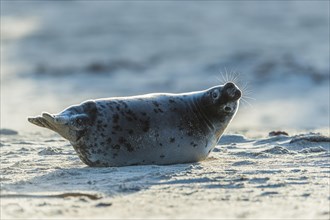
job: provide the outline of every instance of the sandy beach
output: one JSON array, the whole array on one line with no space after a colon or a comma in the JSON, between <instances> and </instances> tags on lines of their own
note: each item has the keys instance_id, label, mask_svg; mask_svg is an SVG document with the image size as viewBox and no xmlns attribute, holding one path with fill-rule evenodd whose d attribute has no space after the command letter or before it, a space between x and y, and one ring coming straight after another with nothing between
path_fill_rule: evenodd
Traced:
<instances>
[{"instance_id":1,"label":"sandy beach","mask_svg":"<svg viewBox=\"0 0 330 220\"><path fill-rule=\"evenodd\" d=\"M0 193L0 219L217 219L330 219L330 119L329 28L329 1L272 1L268 2L252 1L212 1L204 3L193 1L168 2L70 1L48 1L44 2L26 1L1 1L1 92ZM69 106L91 99L162 92L177 93L203 90L233 80L243 92L238 112L215 148L206 160L195 163L160 166L155 165L93 168L82 163L70 143L55 133L35 126L27 121L27 117L38 115L43 112L57 113Z\"/></svg>"},{"instance_id":2,"label":"sandy beach","mask_svg":"<svg viewBox=\"0 0 330 220\"><path fill-rule=\"evenodd\" d=\"M101 168L89 168L81 162L71 146L58 136L35 133L33 134L2 135L1 152L1 183L1 219L39 219L76 219L87 218L107 219L130 218L209 219L231 219L235 218L260 219L329 219L329 154L329 138L318 134L312 133L289 136L282 135L255 139L248 139L241 135L225 135L207 160L198 163L161 166L156 165Z\"/></svg>"}]
</instances>

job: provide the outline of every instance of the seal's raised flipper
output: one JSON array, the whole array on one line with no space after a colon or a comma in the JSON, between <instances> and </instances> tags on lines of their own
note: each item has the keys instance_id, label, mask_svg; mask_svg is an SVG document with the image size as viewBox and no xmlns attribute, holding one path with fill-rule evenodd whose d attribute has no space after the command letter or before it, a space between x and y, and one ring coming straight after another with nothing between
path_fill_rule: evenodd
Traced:
<instances>
[{"instance_id":1,"label":"seal's raised flipper","mask_svg":"<svg viewBox=\"0 0 330 220\"><path fill-rule=\"evenodd\" d=\"M50 129L51 130L56 132L65 138L71 141L73 140L77 140L78 138L78 133L81 131L86 129L90 123L90 120L87 114L79 114L71 115L67 113L53 114L48 113L43 111L42 116L30 117L28 117L28 121L38 126Z\"/></svg>"},{"instance_id":2,"label":"seal's raised flipper","mask_svg":"<svg viewBox=\"0 0 330 220\"><path fill-rule=\"evenodd\" d=\"M28 117L28 121L31 123L41 127L46 127L42 121L44 120L41 116L37 116L35 117Z\"/></svg>"},{"instance_id":3,"label":"seal's raised flipper","mask_svg":"<svg viewBox=\"0 0 330 220\"><path fill-rule=\"evenodd\" d=\"M30 117L28 117L28 121L38 126L47 128L56 132L58 132L57 127L55 122L54 124L54 120L52 116L48 113L43 113L42 116Z\"/></svg>"}]
</instances>

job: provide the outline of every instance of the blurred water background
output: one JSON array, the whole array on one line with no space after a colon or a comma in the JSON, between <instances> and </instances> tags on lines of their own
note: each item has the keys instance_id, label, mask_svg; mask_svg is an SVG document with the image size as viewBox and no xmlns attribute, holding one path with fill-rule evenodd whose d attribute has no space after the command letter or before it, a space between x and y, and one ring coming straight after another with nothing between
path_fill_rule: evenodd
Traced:
<instances>
[{"instance_id":1,"label":"blurred water background","mask_svg":"<svg viewBox=\"0 0 330 220\"><path fill-rule=\"evenodd\" d=\"M229 79L235 79L239 86L244 88L245 99L228 131L284 129L304 129L329 128L329 1L209 1L205 2L193 1L136 1L1 1L1 128L9 128L21 131L41 131L41 129L28 123L26 117L32 115L37 115L44 111L56 113L73 104L77 104L85 100L104 97L133 95L156 92L185 92L209 88Z\"/></svg>"}]
</instances>

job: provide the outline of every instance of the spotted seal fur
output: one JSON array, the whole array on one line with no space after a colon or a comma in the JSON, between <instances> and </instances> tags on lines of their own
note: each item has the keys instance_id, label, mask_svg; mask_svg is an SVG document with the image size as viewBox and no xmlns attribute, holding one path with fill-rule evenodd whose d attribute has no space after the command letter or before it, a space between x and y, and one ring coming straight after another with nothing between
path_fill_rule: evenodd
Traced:
<instances>
[{"instance_id":1,"label":"spotted seal fur","mask_svg":"<svg viewBox=\"0 0 330 220\"><path fill-rule=\"evenodd\" d=\"M216 86L206 90L194 92L177 94L161 93L127 97L120 97L91 100L70 107L57 114L42 113L42 116L29 117L28 121L36 125L55 131L71 143L81 160L89 166L118 166L152 164L164 165L169 164L195 162L205 159L215 146L236 112L239 104L241 92L234 83L229 82L224 85Z\"/></svg>"}]
</instances>

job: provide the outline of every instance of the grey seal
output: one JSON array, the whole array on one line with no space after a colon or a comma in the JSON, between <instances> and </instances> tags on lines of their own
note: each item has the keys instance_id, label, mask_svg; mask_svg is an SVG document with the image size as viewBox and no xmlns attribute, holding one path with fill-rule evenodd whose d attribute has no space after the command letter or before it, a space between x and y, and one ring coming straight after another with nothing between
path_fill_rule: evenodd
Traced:
<instances>
[{"instance_id":1,"label":"grey seal","mask_svg":"<svg viewBox=\"0 0 330 220\"><path fill-rule=\"evenodd\" d=\"M224 85L215 86L206 90L178 94L158 93L127 97L119 97L91 100L86 101L78 105L71 106L57 114L42 113L42 116L29 117L28 121L38 126L47 128L56 132L69 141L81 160L89 166L121 166L155 164L160 165L195 162L205 159L213 149L238 109L241 92L234 83L229 82Z\"/></svg>"}]
</instances>

